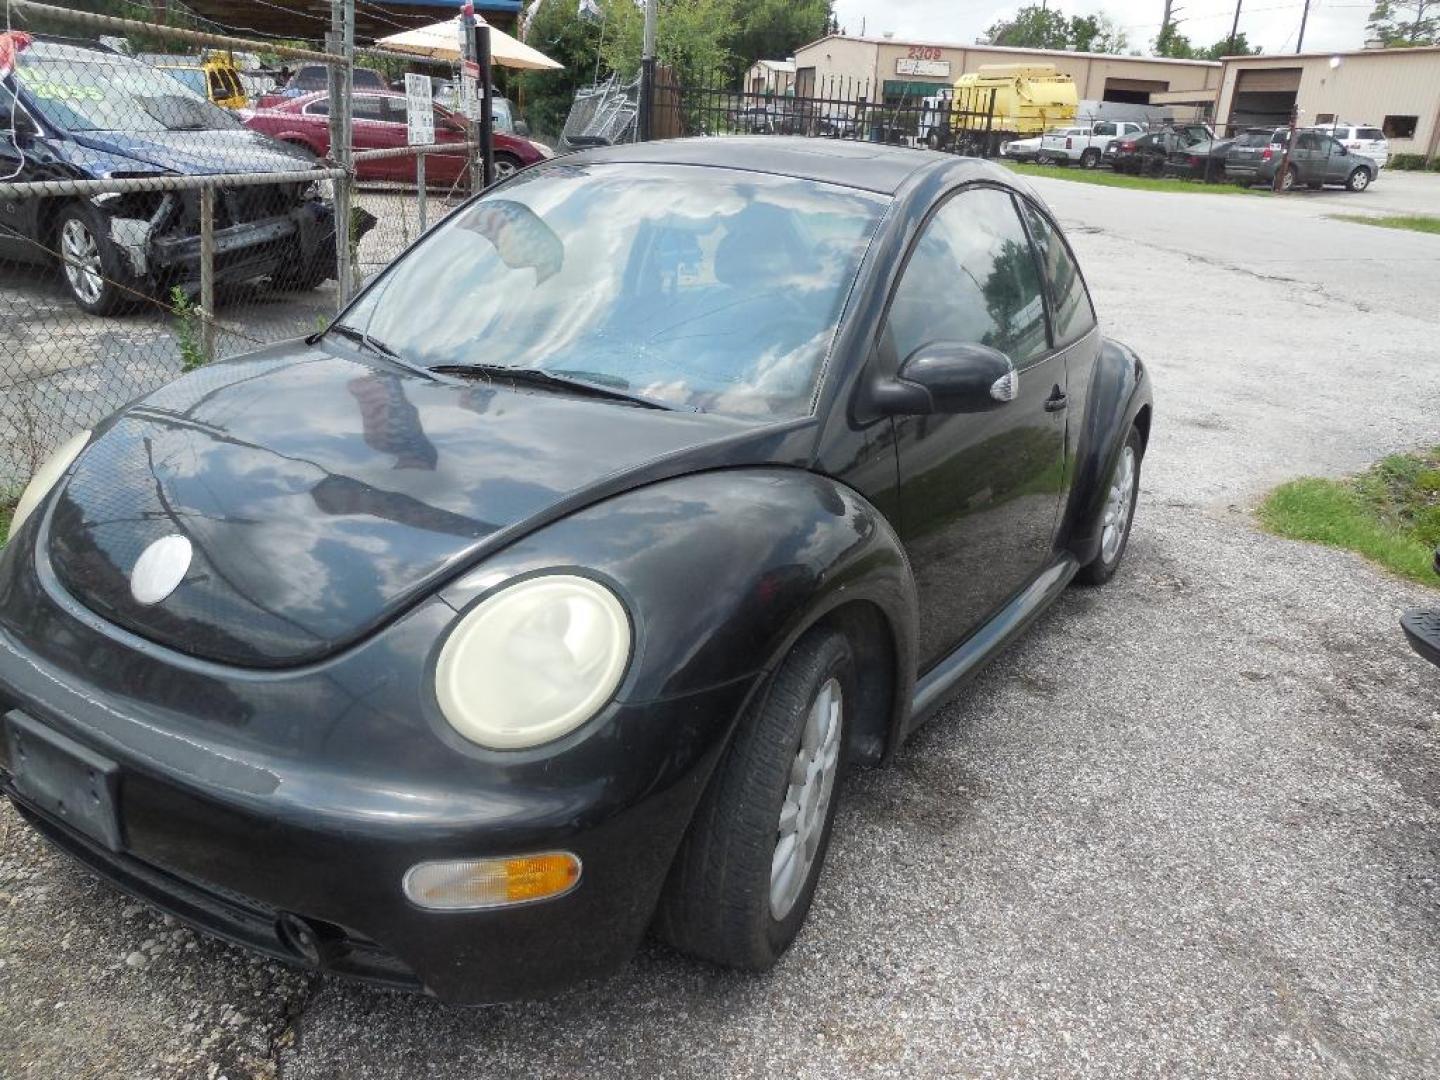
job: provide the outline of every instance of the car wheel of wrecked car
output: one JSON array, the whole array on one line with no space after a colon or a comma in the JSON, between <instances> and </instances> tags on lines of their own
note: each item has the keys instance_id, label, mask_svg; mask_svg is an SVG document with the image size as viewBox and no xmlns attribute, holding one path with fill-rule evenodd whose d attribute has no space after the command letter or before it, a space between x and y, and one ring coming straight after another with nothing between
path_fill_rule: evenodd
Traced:
<instances>
[{"instance_id":1,"label":"car wheel of wrecked car","mask_svg":"<svg viewBox=\"0 0 1440 1080\"><path fill-rule=\"evenodd\" d=\"M503 152L494 154L494 176L496 182L505 180L512 176L523 167L519 159Z\"/></svg>"},{"instance_id":2,"label":"car wheel of wrecked car","mask_svg":"<svg viewBox=\"0 0 1440 1080\"><path fill-rule=\"evenodd\" d=\"M1355 192L1363 191L1369 186L1371 178L1369 173L1363 168L1357 168L1352 172L1347 181L1346 186L1350 191Z\"/></svg>"},{"instance_id":3,"label":"car wheel of wrecked car","mask_svg":"<svg viewBox=\"0 0 1440 1080\"><path fill-rule=\"evenodd\" d=\"M846 637L833 630L814 630L795 646L737 733L715 773L672 869L657 922L661 935L681 951L728 966L759 971L770 967L793 941L808 911L827 849L836 803L836 783L843 768L849 705L856 700L852 654Z\"/></svg>"},{"instance_id":4,"label":"car wheel of wrecked car","mask_svg":"<svg viewBox=\"0 0 1440 1080\"><path fill-rule=\"evenodd\" d=\"M123 269L121 253L110 240L95 211L85 204L75 203L64 208L58 216L55 229L56 249L60 256L62 277L74 301L82 310L95 315L113 315L134 306L140 296L125 285L132 279Z\"/></svg>"},{"instance_id":5,"label":"car wheel of wrecked car","mask_svg":"<svg viewBox=\"0 0 1440 1080\"><path fill-rule=\"evenodd\" d=\"M1098 586L1108 582L1115 573L1126 550L1137 499L1143 444L1139 430L1132 427L1111 474L1101 520L1100 548L1096 558L1078 571L1075 579L1080 585Z\"/></svg>"}]
</instances>

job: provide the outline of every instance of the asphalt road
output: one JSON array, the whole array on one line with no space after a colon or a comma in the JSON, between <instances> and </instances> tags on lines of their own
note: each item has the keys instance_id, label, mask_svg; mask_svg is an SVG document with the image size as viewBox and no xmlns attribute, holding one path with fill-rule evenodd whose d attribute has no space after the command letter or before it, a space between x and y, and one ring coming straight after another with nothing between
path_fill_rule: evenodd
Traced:
<instances>
[{"instance_id":1,"label":"asphalt road","mask_svg":"<svg viewBox=\"0 0 1440 1080\"><path fill-rule=\"evenodd\" d=\"M1047 180L1038 185L1068 227L1108 330L1144 354L1156 383L1157 415L1128 562L1104 590L1072 591L884 769L855 773L844 786L835 843L808 927L784 962L764 978L722 973L651 945L618 977L543 1004L465 1010L292 973L167 925L46 852L9 811L0 811L0 1070L6 1077L548 1077L895 1076L1434 1077L1440 1068L1440 676L1407 651L1395 622L1401 607L1440 595L1393 579L1349 554L1279 540L1256 531L1250 509L1269 484L1300 473L1339 473L1440 436L1439 238L1329 221L1333 201L1131 192Z\"/></svg>"}]
</instances>

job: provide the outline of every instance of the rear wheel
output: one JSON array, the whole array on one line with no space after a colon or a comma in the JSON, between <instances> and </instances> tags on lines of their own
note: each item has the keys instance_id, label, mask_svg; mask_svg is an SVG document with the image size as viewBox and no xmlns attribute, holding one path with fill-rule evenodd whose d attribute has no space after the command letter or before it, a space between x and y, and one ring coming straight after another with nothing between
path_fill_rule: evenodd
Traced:
<instances>
[{"instance_id":1,"label":"rear wheel","mask_svg":"<svg viewBox=\"0 0 1440 1080\"><path fill-rule=\"evenodd\" d=\"M1298 181L1298 173L1294 166L1289 166L1281 177L1281 190L1285 192L1292 191Z\"/></svg>"},{"instance_id":2,"label":"rear wheel","mask_svg":"<svg viewBox=\"0 0 1440 1080\"><path fill-rule=\"evenodd\" d=\"M1350 175L1346 183L1347 189L1353 192L1360 192L1367 189L1371 181L1370 173L1365 168L1356 168Z\"/></svg>"},{"instance_id":3,"label":"rear wheel","mask_svg":"<svg viewBox=\"0 0 1440 1080\"><path fill-rule=\"evenodd\" d=\"M1143 445L1139 430L1132 427L1110 476L1105 503L1102 513L1100 550L1093 560L1079 570L1075 579L1080 585L1097 586L1106 583L1115 573L1127 547L1137 499Z\"/></svg>"},{"instance_id":4,"label":"rear wheel","mask_svg":"<svg viewBox=\"0 0 1440 1080\"><path fill-rule=\"evenodd\" d=\"M1096 168L1100 163L1102 157L1101 153L1097 148L1091 147L1083 151L1080 160L1081 167L1089 169Z\"/></svg>"},{"instance_id":5,"label":"rear wheel","mask_svg":"<svg viewBox=\"0 0 1440 1080\"><path fill-rule=\"evenodd\" d=\"M836 805L836 787L844 766L846 737L855 690L854 662L848 640L836 631L819 629L804 637L785 659L762 698L745 720L710 783L671 870L657 918L657 931L679 950L713 962L751 971L770 967L794 940L809 908L826 853Z\"/></svg>"}]
</instances>

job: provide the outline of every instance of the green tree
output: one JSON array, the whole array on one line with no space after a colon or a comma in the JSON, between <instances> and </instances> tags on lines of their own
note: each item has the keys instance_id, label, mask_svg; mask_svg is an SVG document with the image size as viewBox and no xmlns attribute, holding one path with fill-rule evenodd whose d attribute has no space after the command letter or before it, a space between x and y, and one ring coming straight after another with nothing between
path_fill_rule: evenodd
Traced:
<instances>
[{"instance_id":1,"label":"green tree","mask_svg":"<svg viewBox=\"0 0 1440 1080\"><path fill-rule=\"evenodd\" d=\"M536 133L555 137L562 130L577 88L590 82L594 78L596 54L601 32L600 20L581 18L577 0L539 0L526 27L525 42L566 66L561 71L527 71L519 73L515 80L526 119Z\"/></svg>"},{"instance_id":2,"label":"green tree","mask_svg":"<svg viewBox=\"0 0 1440 1080\"><path fill-rule=\"evenodd\" d=\"M735 27L731 0L660 0L657 16L657 56L660 63L677 71L683 83L712 85L715 78L730 79L734 70L734 55L731 48ZM642 52L643 12L632 0L599 0L604 19L604 31L600 46L603 67L630 78L639 70Z\"/></svg>"},{"instance_id":3,"label":"green tree","mask_svg":"<svg viewBox=\"0 0 1440 1080\"><path fill-rule=\"evenodd\" d=\"M1014 19L998 21L990 26L978 40L980 44L1026 48L1039 48L1065 50L1071 47L1070 21L1060 12L1038 4L1030 4L1019 9Z\"/></svg>"},{"instance_id":4,"label":"green tree","mask_svg":"<svg viewBox=\"0 0 1440 1080\"><path fill-rule=\"evenodd\" d=\"M1039 48L1059 50L1122 53L1129 44L1124 30L1107 14L1068 17L1042 4L1030 4L1019 9L1014 19L995 22L979 39L979 43L1017 48Z\"/></svg>"},{"instance_id":5,"label":"green tree","mask_svg":"<svg viewBox=\"0 0 1440 1080\"><path fill-rule=\"evenodd\" d=\"M1095 15L1075 16L1070 18L1068 48L1076 51L1115 54L1123 53L1128 45L1128 35L1108 14L1100 13Z\"/></svg>"},{"instance_id":6,"label":"green tree","mask_svg":"<svg viewBox=\"0 0 1440 1080\"><path fill-rule=\"evenodd\" d=\"M1440 0L1377 0L1367 22L1368 36L1379 39L1386 47L1407 47L1440 44Z\"/></svg>"},{"instance_id":7,"label":"green tree","mask_svg":"<svg viewBox=\"0 0 1440 1080\"><path fill-rule=\"evenodd\" d=\"M1178 23L1170 22L1162 27L1152 45L1154 56L1182 59L1197 59L1197 51L1187 36L1179 32Z\"/></svg>"},{"instance_id":8,"label":"green tree","mask_svg":"<svg viewBox=\"0 0 1440 1080\"><path fill-rule=\"evenodd\" d=\"M753 0L735 4L733 8L738 29L730 48L741 69L760 59L783 60L793 55L796 48L824 36L833 24L832 0Z\"/></svg>"},{"instance_id":9,"label":"green tree","mask_svg":"<svg viewBox=\"0 0 1440 1080\"><path fill-rule=\"evenodd\" d=\"M1216 61L1225 56L1235 56L1258 55L1262 52L1261 46L1252 46L1248 41L1244 32L1238 32L1232 42L1228 35L1217 42L1199 54L1200 58Z\"/></svg>"}]
</instances>

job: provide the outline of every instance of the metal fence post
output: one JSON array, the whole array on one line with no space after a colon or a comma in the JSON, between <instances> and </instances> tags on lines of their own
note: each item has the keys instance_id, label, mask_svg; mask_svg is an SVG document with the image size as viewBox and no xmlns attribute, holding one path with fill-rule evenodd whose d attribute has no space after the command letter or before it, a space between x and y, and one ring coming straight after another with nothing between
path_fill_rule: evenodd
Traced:
<instances>
[{"instance_id":1,"label":"metal fence post","mask_svg":"<svg viewBox=\"0 0 1440 1080\"><path fill-rule=\"evenodd\" d=\"M418 229L422 233L427 229L427 189L425 163L426 154L421 153L416 156L417 200Z\"/></svg>"},{"instance_id":2,"label":"metal fence post","mask_svg":"<svg viewBox=\"0 0 1440 1080\"><path fill-rule=\"evenodd\" d=\"M490 26L482 21L475 27L475 49L479 72L480 119L478 129L481 155L483 187L488 188L495 180L493 144L493 118Z\"/></svg>"},{"instance_id":3,"label":"metal fence post","mask_svg":"<svg viewBox=\"0 0 1440 1080\"><path fill-rule=\"evenodd\" d=\"M345 57L345 65L330 65L327 75L328 90L331 103L329 129L331 159L348 171L351 165L352 135L352 73L354 58L354 0L331 0L331 30L326 36L326 51ZM351 263L351 190L350 177L336 181L334 188L335 253L336 257L337 310L347 303L353 291L353 273Z\"/></svg>"},{"instance_id":4,"label":"metal fence post","mask_svg":"<svg viewBox=\"0 0 1440 1080\"><path fill-rule=\"evenodd\" d=\"M214 238L214 222L215 186L207 185L200 190L200 265L202 332L202 348L204 359L207 364L214 361L216 353L214 276L215 243Z\"/></svg>"},{"instance_id":5,"label":"metal fence post","mask_svg":"<svg viewBox=\"0 0 1440 1080\"><path fill-rule=\"evenodd\" d=\"M649 141L652 137L652 115L655 99L655 60L658 8L658 0L645 0L642 47L641 76L638 98L637 141Z\"/></svg>"}]
</instances>

